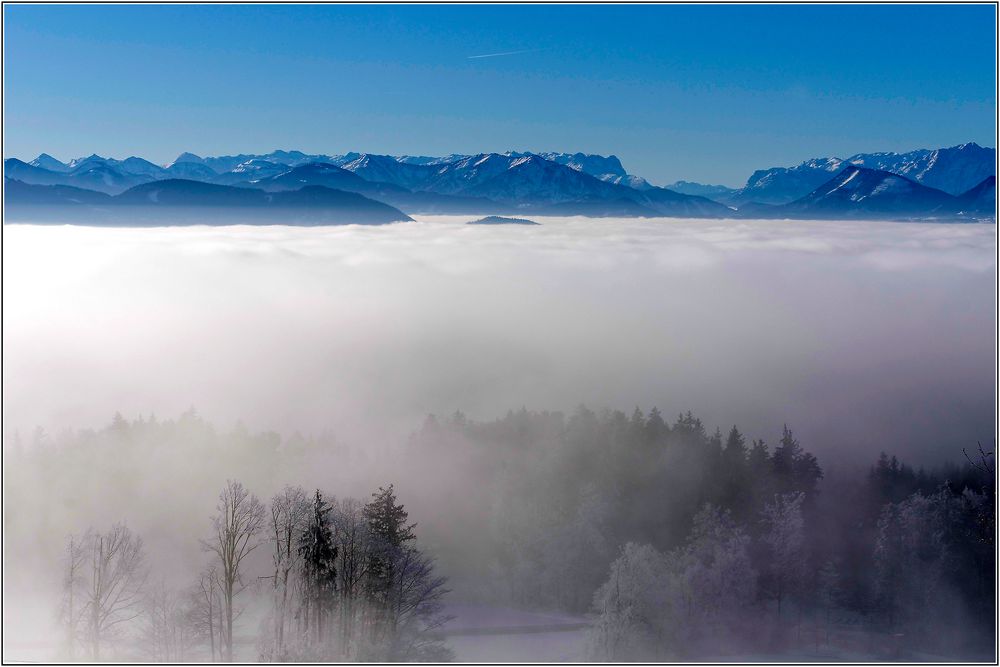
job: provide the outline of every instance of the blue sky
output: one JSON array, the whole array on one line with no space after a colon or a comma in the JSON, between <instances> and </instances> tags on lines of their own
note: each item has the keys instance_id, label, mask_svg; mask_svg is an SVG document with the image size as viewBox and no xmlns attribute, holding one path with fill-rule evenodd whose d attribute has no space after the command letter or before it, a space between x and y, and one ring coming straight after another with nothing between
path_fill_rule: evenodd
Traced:
<instances>
[{"instance_id":1,"label":"blue sky","mask_svg":"<svg viewBox=\"0 0 1000 667\"><path fill-rule=\"evenodd\" d=\"M4 156L30 159L44 151L64 160L95 152L120 158L135 154L163 163L185 150L210 155L290 149L333 154L352 150L396 154L439 154L505 150L578 151L619 155L628 170L660 184L679 179L739 185L757 168L798 163L810 157L952 145L969 141L995 147L995 9L989 5L939 6L370 6L110 6L4 5Z\"/></svg>"}]
</instances>

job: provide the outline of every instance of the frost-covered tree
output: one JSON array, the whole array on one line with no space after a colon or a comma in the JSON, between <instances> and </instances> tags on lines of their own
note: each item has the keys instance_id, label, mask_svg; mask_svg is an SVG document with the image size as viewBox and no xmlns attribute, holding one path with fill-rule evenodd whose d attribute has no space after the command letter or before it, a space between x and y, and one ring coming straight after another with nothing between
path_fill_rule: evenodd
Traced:
<instances>
[{"instance_id":1,"label":"frost-covered tree","mask_svg":"<svg viewBox=\"0 0 1000 667\"><path fill-rule=\"evenodd\" d=\"M685 655L703 642L716 643L738 631L738 621L753 602L756 592L756 576L749 554L749 537L733 521L728 512L707 504L696 515L692 531L686 544L664 556L651 547L628 543L612 564L609 578L595 593L594 609L598 616L589 637L590 655L597 660L657 660Z\"/></svg>"},{"instance_id":2,"label":"frost-covered tree","mask_svg":"<svg viewBox=\"0 0 1000 667\"><path fill-rule=\"evenodd\" d=\"M749 550L750 539L732 519L729 511L706 504L694 518L692 530L686 545L668 555L668 589L671 614L672 641L678 654L706 639L714 641L729 637L738 630L738 621L756 596L757 575L752 566Z\"/></svg>"},{"instance_id":3,"label":"frost-covered tree","mask_svg":"<svg viewBox=\"0 0 1000 667\"><path fill-rule=\"evenodd\" d=\"M762 514L763 533L762 540L765 549L766 567L763 583L767 595L776 602L776 609L779 619L782 612L782 604L788 597L797 595L804 584L807 571L804 529L804 521L802 513L803 493L775 495L773 500L765 505Z\"/></svg>"},{"instance_id":4,"label":"frost-covered tree","mask_svg":"<svg viewBox=\"0 0 1000 667\"><path fill-rule=\"evenodd\" d=\"M879 519L875 550L877 603L891 629L901 625L920 628L936 610L943 611L942 596L946 591L947 566L950 556L947 534L951 525L956 522L955 510L958 502L946 490L927 496L917 493L898 503L886 505Z\"/></svg>"},{"instance_id":5,"label":"frost-covered tree","mask_svg":"<svg viewBox=\"0 0 1000 667\"><path fill-rule=\"evenodd\" d=\"M498 583L516 590L515 604L531 604L574 611L585 611L593 597L593 592L605 578L614 549L609 538L608 520L611 510L605 498L591 486L580 490L578 500L565 507L546 506L540 507L528 502L518 503L516 516L509 514L504 517L515 525L509 528L511 539L505 556L503 581ZM531 527L525 526L522 517L534 515L538 519Z\"/></svg>"},{"instance_id":6,"label":"frost-covered tree","mask_svg":"<svg viewBox=\"0 0 1000 667\"><path fill-rule=\"evenodd\" d=\"M605 498L592 486L582 490L578 502L569 517L562 521L554 532L557 537L550 546L549 561L551 565L550 571L562 580L557 595L563 609L584 609L588 601L580 593L595 590L602 580L614 549L610 542L608 526L610 507Z\"/></svg>"},{"instance_id":7,"label":"frost-covered tree","mask_svg":"<svg viewBox=\"0 0 1000 667\"><path fill-rule=\"evenodd\" d=\"M834 611L840 605L843 594L841 571L836 562L829 560L820 568L818 575L818 602L822 611L826 643L830 641L830 630Z\"/></svg>"},{"instance_id":8,"label":"frost-covered tree","mask_svg":"<svg viewBox=\"0 0 1000 667\"><path fill-rule=\"evenodd\" d=\"M618 661L650 659L660 652L666 621L666 565L663 555L649 545L640 545L630 542L623 547L618 558L611 563L609 578L596 592L594 598L594 610L597 616L589 634L588 645L590 657L597 661Z\"/></svg>"}]
</instances>

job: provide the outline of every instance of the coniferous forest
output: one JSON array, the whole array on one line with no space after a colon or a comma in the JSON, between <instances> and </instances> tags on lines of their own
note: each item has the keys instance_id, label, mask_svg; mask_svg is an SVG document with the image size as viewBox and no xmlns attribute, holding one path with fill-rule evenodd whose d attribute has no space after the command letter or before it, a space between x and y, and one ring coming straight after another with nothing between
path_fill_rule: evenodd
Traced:
<instances>
[{"instance_id":1,"label":"coniferous forest","mask_svg":"<svg viewBox=\"0 0 1000 667\"><path fill-rule=\"evenodd\" d=\"M191 410L175 419L116 417L103 429L7 436L5 443L5 497L36 510L6 514L7 571L29 576L56 655L69 660L235 661L442 661L458 657L449 642L453 603L568 614L584 620L579 656L600 661L792 658L929 660L990 658L994 640L995 487L992 449L958 442L950 463L916 468L886 451L859 465L825 466L786 424L773 440L743 434L737 426L710 429L689 412L668 420L658 410L625 412L580 408L571 413L518 411L492 421L430 416L401 446L355 447L329 434L313 437L217 428Z\"/></svg>"}]
</instances>

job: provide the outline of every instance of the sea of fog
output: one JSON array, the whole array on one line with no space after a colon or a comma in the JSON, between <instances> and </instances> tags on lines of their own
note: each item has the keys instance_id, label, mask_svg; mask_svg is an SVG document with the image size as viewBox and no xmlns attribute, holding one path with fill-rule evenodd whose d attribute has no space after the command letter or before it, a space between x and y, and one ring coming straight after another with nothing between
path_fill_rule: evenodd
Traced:
<instances>
[{"instance_id":1,"label":"sea of fog","mask_svg":"<svg viewBox=\"0 0 1000 667\"><path fill-rule=\"evenodd\" d=\"M624 409L659 407L668 417L690 409L712 429L738 424L747 435L774 443L786 421L806 447L821 456L836 451L867 465L882 448L921 462L960 458L962 446L993 443L996 226L895 223L536 218L541 226L467 226L470 217L422 216L417 222L378 227L210 227L107 229L86 227L9 225L3 227L3 432L105 426L113 414L175 416L191 407L223 428L241 421L250 429L333 433L357 445L397 440L419 425L426 414L461 412L485 420L519 407L570 411L580 404Z\"/></svg>"}]
</instances>

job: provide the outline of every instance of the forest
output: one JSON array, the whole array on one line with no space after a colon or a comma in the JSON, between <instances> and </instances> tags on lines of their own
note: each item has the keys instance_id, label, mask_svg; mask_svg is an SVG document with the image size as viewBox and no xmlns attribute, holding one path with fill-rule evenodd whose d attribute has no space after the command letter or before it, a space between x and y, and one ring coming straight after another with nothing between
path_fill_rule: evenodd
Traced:
<instances>
[{"instance_id":1,"label":"forest","mask_svg":"<svg viewBox=\"0 0 1000 667\"><path fill-rule=\"evenodd\" d=\"M668 420L658 411L591 410L582 406L571 413L519 410L493 420L430 416L404 442L358 447L329 435L308 436L218 429L192 410L173 419L115 417L105 428L5 436L5 506L33 509L5 514L6 565L15 585L32 580L40 605L48 609L55 654L66 660L234 661L444 661L455 657L448 644L449 602L474 602L512 609L562 611L588 619L584 656L596 661L739 659L808 655L834 660L881 659L931 660L992 658L995 634L995 469L992 451L976 443L954 443L947 462L917 468L886 452L873 452L870 462L824 464L784 425L773 442L745 436L736 426L710 429L689 412Z\"/></svg>"}]
</instances>

